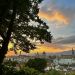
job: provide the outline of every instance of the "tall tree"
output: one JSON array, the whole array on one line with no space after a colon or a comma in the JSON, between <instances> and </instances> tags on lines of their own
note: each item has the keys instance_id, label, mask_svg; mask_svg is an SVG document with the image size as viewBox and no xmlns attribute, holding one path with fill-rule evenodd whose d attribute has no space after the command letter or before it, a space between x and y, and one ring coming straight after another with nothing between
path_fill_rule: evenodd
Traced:
<instances>
[{"instance_id":1,"label":"tall tree","mask_svg":"<svg viewBox=\"0 0 75 75\"><path fill-rule=\"evenodd\" d=\"M38 15L39 11L39 7L37 6L43 1L41 0L0 0L0 64L2 63L6 53L7 53L8 49L9 40L10 42L11 40L14 44L15 49L17 46L24 51L29 52L30 49L34 49L35 47L35 45L34 44L30 42L30 40L36 38L36 40L40 40L41 42L45 40L46 41L51 42L51 38L52 38L51 34L48 30L48 27L45 22L40 19Z\"/></svg>"}]
</instances>

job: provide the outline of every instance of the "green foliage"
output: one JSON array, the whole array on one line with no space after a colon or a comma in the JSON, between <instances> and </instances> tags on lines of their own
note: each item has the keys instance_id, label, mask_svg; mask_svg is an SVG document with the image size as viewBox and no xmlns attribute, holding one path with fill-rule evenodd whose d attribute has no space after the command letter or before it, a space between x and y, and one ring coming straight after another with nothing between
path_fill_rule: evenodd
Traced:
<instances>
[{"instance_id":1,"label":"green foliage","mask_svg":"<svg viewBox=\"0 0 75 75\"><path fill-rule=\"evenodd\" d=\"M0 71L0 74L5 75L14 75L16 71L17 73L17 71L14 67L3 65L2 65L2 67Z\"/></svg>"},{"instance_id":2,"label":"green foliage","mask_svg":"<svg viewBox=\"0 0 75 75\"><path fill-rule=\"evenodd\" d=\"M65 75L75 75L75 71L71 71L73 72L67 72L67 74Z\"/></svg>"},{"instance_id":3,"label":"green foliage","mask_svg":"<svg viewBox=\"0 0 75 75\"><path fill-rule=\"evenodd\" d=\"M23 75L39 75L40 72L32 68L26 67L22 68L19 72L19 75L21 75L23 72Z\"/></svg>"},{"instance_id":4,"label":"green foliage","mask_svg":"<svg viewBox=\"0 0 75 75\"><path fill-rule=\"evenodd\" d=\"M11 66L16 67L17 64L19 64L17 61L13 61L9 60L3 63L3 64L7 66Z\"/></svg>"},{"instance_id":5,"label":"green foliage","mask_svg":"<svg viewBox=\"0 0 75 75\"><path fill-rule=\"evenodd\" d=\"M31 59L27 62L26 66L31 67L29 68L33 68L39 71L43 72L47 65L47 63L46 59L36 58L35 59Z\"/></svg>"},{"instance_id":6,"label":"green foliage","mask_svg":"<svg viewBox=\"0 0 75 75\"><path fill-rule=\"evenodd\" d=\"M49 70L51 71L47 71L46 73L41 73L38 75L65 75L64 72L62 72L54 70Z\"/></svg>"},{"instance_id":7,"label":"green foliage","mask_svg":"<svg viewBox=\"0 0 75 75\"><path fill-rule=\"evenodd\" d=\"M25 67L20 69L21 70L18 70L14 68L9 66L10 67L4 66L2 68L3 73L2 71L2 75L39 75L40 72L32 68ZM1 72L0 71L0 73L1 73Z\"/></svg>"},{"instance_id":8,"label":"green foliage","mask_svg":"<svg viewBox=\"0 0 75 75\"><path fill-rule=\"evenodd\" d=\"M61 75L61 73L55 70L52 70L48 72L48 75Z\"/></svg>"},{"instance_id":9,"label":"green foliage","mask_svg":"<svg viewBox=\"0 0 75 75\"><path fill-rule=\"evenodd\" d=\"M3 63L3 65L0 68L1 68L0 72L2 75L39 75L40 72L32 68L26 67L25 66L20 67L23 64L19 64L20 63L14 62L14 61L13 62L9 60L9 61ZM18 64L18 68L17 68L16 64ZM20 65L20 66L19 66Z\"/></svg>"},{"instance_id":10,"label":"green foliage","mask_svg":"<svg viewBox=\"0 0 75 75\"><path fill-rule=\"evenodd\" d=\"M65 72L61 71L51 70L43 73L37 70L36 70L33 68L26 67L24 66L18 70L18 69L13 67L13 66L2 65L2 70L0 70L0 74L1 73L0 75L61 75L65 75ZM73 71L69 71L71 72L66 72L66 75L75 75L75 72ZM0 66L0 68L1 68L1 67Z\"/></svg>"}]
</instances>

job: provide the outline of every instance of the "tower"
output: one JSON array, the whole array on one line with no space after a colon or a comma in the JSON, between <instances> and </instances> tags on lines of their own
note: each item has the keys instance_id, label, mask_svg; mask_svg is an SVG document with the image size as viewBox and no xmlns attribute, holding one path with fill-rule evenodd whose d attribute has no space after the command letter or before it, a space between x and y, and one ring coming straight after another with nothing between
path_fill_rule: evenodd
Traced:
<instances>
[{"instance_id":1,"label":"tower","mask_svg":"<svg viewBox=\"0 0 75 75\"><path fill-rule=\"evenodd\" d=\"M72 54L74 57L74 51L72 47Z\"/></svg>"}]
</instances>

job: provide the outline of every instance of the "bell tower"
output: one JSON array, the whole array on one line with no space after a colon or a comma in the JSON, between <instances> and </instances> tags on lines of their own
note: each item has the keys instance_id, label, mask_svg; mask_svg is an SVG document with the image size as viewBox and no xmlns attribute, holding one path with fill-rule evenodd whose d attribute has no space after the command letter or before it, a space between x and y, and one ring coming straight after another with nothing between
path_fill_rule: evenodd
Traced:
<instances>
[{"instance_id":1,"label":"bell tower","mask_svg":"<svg viewBox=\"0 0 75 75\"><path fill-rule=\"evenodd\" d=\"M72 54L74 57L74 49L72 47Z\"/></svg>"}]
</instances>

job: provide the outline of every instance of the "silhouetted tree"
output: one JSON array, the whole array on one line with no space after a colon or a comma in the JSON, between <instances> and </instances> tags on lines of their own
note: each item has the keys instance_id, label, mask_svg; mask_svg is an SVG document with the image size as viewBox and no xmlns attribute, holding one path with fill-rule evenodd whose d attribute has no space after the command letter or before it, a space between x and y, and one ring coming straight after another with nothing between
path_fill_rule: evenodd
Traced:
<instances>
[{"instance_id":1,"label":"silhouetted tree","mask_svg":"<svg viewBox=\"0 0 75 75\"><path fill-rule=\"evenodd\" d=\"M47 31L48 27L45 22L44 22L40 19L38 15L39 11L38 4L39 4L43 1L41 0L0 0L0 64L2 63L6 53L7 53L8 49L9 40L10 42L11 40L14 44L15 49L16 49L16 45L17 46L24 51L29 52L29 49L34 49L35 47L35 45L30 42L31 41L27 39L29 38L30 39L38 38L36 39L41 41L41 42L45 40L46 41L51 42L51 40L52 36L51 36L50 32ZM35 23L32 23L33 22Z\"/></svg>"}]
</instances>

